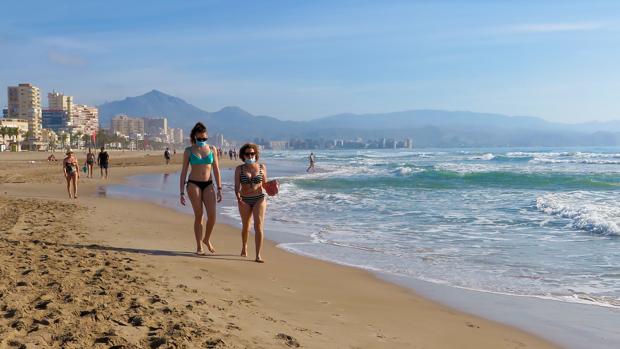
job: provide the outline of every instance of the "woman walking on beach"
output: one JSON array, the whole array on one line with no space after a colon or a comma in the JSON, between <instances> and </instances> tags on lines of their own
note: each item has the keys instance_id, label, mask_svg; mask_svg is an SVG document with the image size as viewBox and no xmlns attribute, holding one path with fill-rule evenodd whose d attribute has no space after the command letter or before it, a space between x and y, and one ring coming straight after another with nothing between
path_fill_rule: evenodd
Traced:
<instances>
[{"instance_id":1,"label":"woman walking on beach","mask_svg":"<svg viewBox=\"0 0 620 349\"><path fill-rule=\"evenodd\" d=\"M93 178L93 168L95 160L95 155L92 151L91 148L88 148L88 152L86 158L87 170L88 170L87 174L87 178Z\"/></svg>"},{"instance_id":2,"label":"woman walking on beach","mask_svg":"<svg viewBox=\"0 0 620 349\"><path fill-rule=\"evenodd\" d=\"M77 182L79 178L79 167L77 159L71 149L67 149L66 156L63 161L63 172L66 179L67 185L67 190L70 198L78 199L77 190Z\"/></svg>"},{"instance_id":3,"label":"woman walking on beach","mask_svg":"<svg viewBox=\"0 0 620 349\"><path fill-rule=\"evenodd\" d=\"M242 247L241 256L247 256L247 244L250 222L254 218L255 241L256 255L255 261L260 263L264 262L261 256L261 251L263 240L263 222L267 204L263 190L263 184L267 182L267 174L266 165L258 163L259 155L259 150L257 144L247 143L241 147L239 154L239 158L245 163L236 167L235 174L235 192L242 223Z\"/></svg>"},{"instance_id":4,"label":"woman walking on beach","mask_svg":"<svg viewBox=\"0 0 620 349\"><path fill-rule=\"evenodd\" d=\"M214 227L216 219L216 202L222 201L221 186L221 180L218 159L215 148L207 144L208 135L206 127L200 121L191 129L190 138L192 145L185 149L180 180L180 202L184 207L186 203L185 196L185 188L187 188L187 193L191 202L195 216L194 223L194 230L197 246L196 253L203 255L202 242L206 245L208 249L212 254L216 251L210 241L210 237ZM206 209L207 213L207 218L205 231L203 239L203 205ZM214 190L212 171L217 183L217 191ZM191 164L191 168L188 179L186 175Z\"/></svg>"}]
</instances>

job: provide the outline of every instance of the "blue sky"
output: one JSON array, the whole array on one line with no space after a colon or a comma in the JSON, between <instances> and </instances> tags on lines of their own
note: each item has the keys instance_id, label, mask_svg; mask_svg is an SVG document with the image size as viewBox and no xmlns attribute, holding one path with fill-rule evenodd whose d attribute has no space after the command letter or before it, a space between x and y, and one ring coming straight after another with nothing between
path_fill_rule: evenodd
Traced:
<instances>
[{"instance_id":1,"label":"blue sky","mask_svg":"<svg viewBox=\"0 0 620 349\"><path fill-rule=\"evenodd\" d=\"M111 1L36 1L3 3L0 15L0 87L31 81L46 93L54 89L75 96L77 103L96 104L141 94L156 89L180 97L201 108L214 111L228 105L239 106L253 113L297 120L348 112L362 113L422 109L462 110L536 116L555 121L569 122L620 119L620 1L455 1ZM6 91L0 94L0 105L6 105Z\"/></svg>"}]
</instances>

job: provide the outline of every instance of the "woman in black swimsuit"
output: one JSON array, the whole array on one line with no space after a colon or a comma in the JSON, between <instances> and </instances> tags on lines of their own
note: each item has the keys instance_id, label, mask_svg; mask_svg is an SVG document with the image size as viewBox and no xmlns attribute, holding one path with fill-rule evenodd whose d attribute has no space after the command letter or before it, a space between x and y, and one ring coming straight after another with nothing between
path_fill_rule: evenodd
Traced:
<instances>
[{"instance_id":1,"label":"woman in black swimsuit","mask_svg":"<svg viewBox=\"0 0 620 349\"><path fill-rule=\"evenodd\" d=\"M185 188L187 188L187 192L194 211L195 218L194 223L194 231L197 245L196 254L204 254L202 247L202 242L206 245L208 249L212 254L216 251L210 241L210 237L214 227L216 219L216 200L221 203L222 197L221 191L222 189L218 158L215 154L215 148L207 144L207 129L202 123L198 122L191 131L190 138L192 145L185 149L180 180L180 202L184 207L186 203L185 196ZM207 213L207 219L205 231L203 239L203 205L206 209ZM214 189L214 183L211 174L212 170L217 184L217 193ZM191 169L188 179L187 174L190 164Z\"/></svg>"},{"instance_id":2,"label":"woman in black swimsuit","mask_svg":"<svg viewBox=\"0 0 620 349\"><path fill-rule=\"evenodd\" d=\"M67 149L66 156L63 161L63 172L67 182L67 190L70 198L78 199L77 190L77 184L79 177L79 167L77 159L71 149Z\"/></svg>"},{"instance_id":3,"label":"woman in black swimsuit","mask_svg":"<svg viewBox=\"0 0 620 349\"><path fill-rule=\"evenodd\" d=\"M87 174L87 178L93 178L93 168L95 160L95 156L91 149L92 148L88 148L88 152L86 157L87 169L88 170Z\"/></svg>"},{"instance_id":4,"label":"woman in black swimsuit","mask_svg":"<svg viewBox=\"0 0 620 349\"><path fill-rule=\"evenodd\" d=\"M261 251L263 240L263 224L267 203L262 188L263 184L267 182L267 174L266 165L258 163L259 155L259 150L256 144L247 143L240 148L239 157L245 163L236 167L235 176L235 192L242 223L242 247L241 256L247 256L247 244L250 222L253 218L254 222L256 253L255 261L260 263L264 262L261 256Z\"/></svg>"}]
</instances>

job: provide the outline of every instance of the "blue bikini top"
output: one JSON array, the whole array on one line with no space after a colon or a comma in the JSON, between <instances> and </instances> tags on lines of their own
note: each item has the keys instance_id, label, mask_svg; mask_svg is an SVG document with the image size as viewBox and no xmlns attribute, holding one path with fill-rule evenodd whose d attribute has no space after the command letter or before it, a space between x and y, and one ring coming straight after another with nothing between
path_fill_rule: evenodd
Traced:
<instances>
[{"instance_id":1,"label":"blue bikini top","mask_svg":"<svg viewBox=\"0 0 620 349\"><path fill-rule=\"evenodd\" d=\"M189 163L192 165L207 165L212 164L214 160L213 157L213 151L210 151L209 155L203 158L196 155L191 149L191 147L187 147L186 150L189 150L190 154Z\"/></svg>"}]
</instances>

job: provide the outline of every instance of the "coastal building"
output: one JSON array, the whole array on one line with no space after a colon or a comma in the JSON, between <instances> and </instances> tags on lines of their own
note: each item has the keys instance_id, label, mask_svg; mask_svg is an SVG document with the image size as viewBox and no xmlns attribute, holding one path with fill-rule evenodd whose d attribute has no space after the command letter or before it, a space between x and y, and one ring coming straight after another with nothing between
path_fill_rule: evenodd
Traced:
<instances>
[{"instance_id":1,"label":"coastal building","mask_svg":"<svg viewBox=\"0 0 620 349\"><path fill-rule=\"evenodd\" d=\"M216 137L216 146L220 148L222 148L226 146L225 140L223 134L217 134Z\"/></svg>"},{"instance_id":2,"label":"coastal building","mask_svg":"<svg viewBox=\"0 0 620 349\"><path fill-rule=\"evenodd\" d=\"M50 129L57 133L66 129L69 123L70 118L68 111L64 110L58 110L44 109L42 112L42 127L45 129Z\"/></svg>"},{"instance_id":3,"label":"coastal building","mask_svg":"<svg viewBox=\"0 0 620 349\"><path fill-rule=\"evenodd\" d=\"M98 131L99 127L98 108L80 104L75 104L72 96L68 96L56 91L48 94L48 109L43 110L42 115L42 120L43 128L51 129L56 132L67 132L72 134L79 133L90 135Z\"/></svg>"},{"instance_id":4,"label":"coastal building","mask_svg":"<svg viewBox=\"0 0 620 349\"><path fill-rule=\"evenodd\" d=\"M174 128L173 134L174 142L177 143L184 143L185 141L183 135L183 129L181 128Z\"/></svg>"},{"instance_id":5,"label":"coastal building","mask_svg":"<svg viewBox=\"0 0 620 349\"><path fill-rule=\"evenodd\" d=\"M404 140L404 148L408 149L412 149L413 147L413 142L411 138L408 138Z\"/></svg>"},{"instance_id":6,"label":"coastal building","mask_svg":"<svg viewBox=\"0 0 620 349\"><path fill-rule=\"evenodd\" d=\"M5 151L9 146L12 151L20 151L19 142L21 141L23 134L27 132L29 126L28 120L22 119L18 119L2 118L0 121L0 128L2 132L0 136L0 151Z\"/></svg>"},{"instance_id":7,"label":"coastal building","mask_svg":"<svg viewBox=\"0 0 620 349\"><path fill-rule=\"evenodd\" d=\"M7 117L13 119L18 119L27 120L28 124L28 129L32 134L31 139L39 139L42 128L42 113L40 92L39 88L29 83L22 83L17 86L9 86L7 90L8 94L8 100Z\"/></svg>"},{"instance_id":8,"label":"coastal building","mask_svg":"<svg viewBox=\"0 0 620 349\"><path fill-rule=\"evenodd\" d=\"M284 150L288 149L288 142L286 141L269 141L268 143L269 149L276 150Z\"/></svg>"},{"instance_id":9,"label":"coastal building","mask_svg":"<svg viewBox=\"0 0 620 349\"><path fill-rule=\"evenodd\" d=\"M149 136L154 137L163 138L167 138L168 132L168 122L167 118L163 117L157 118L150 118L144 117L144 133Z\"/></svg>"},{"instance_id":10,"label":"coastal building","mask_svg":"<svg viewBox=\"0 0 620 349\"><path fill-rule=\"evenodd\" d=\"M143 135L145 132L144 118L136 118L121 114L113 117L111 121L111 131L122 135L127 136L134 134L138 134Z\"/></svg>"},{"instance_id":11,"label":"coastal building","mask_svg":"<svg viewBox=\"0 0 620 349\"><path fill-rule=\"evenodd\" d=\"M99 119L98 108L86 105L80 104L73 104L71 109L69 129L73 133L81 132L82 134L91 135L99 131Z\"/></svg>"},{"instance_id":12,"label":"coastal building","mask_svg":"<svg viewBox=\"0 0 620 349\"><path fill-rule=\"evenodd\" d=\"M72 110L73 102L73 96L66 96L63 94L55 91L51 93L48 93L48 110L59 110L66 111L70 115Z\"/></svg>"},{"instance_id":13,"label":"coastal building","mask_svg":"<svg viewBox=\"0 0 620 349\"><path fill-rule=\"evenodd\" d=\"M29 129L29 124L28 120L24 119L7 118L4 118L0 119L0 127L16 128L17 129L22 133L26 133Z\"/></svg>"}]
</instances>

